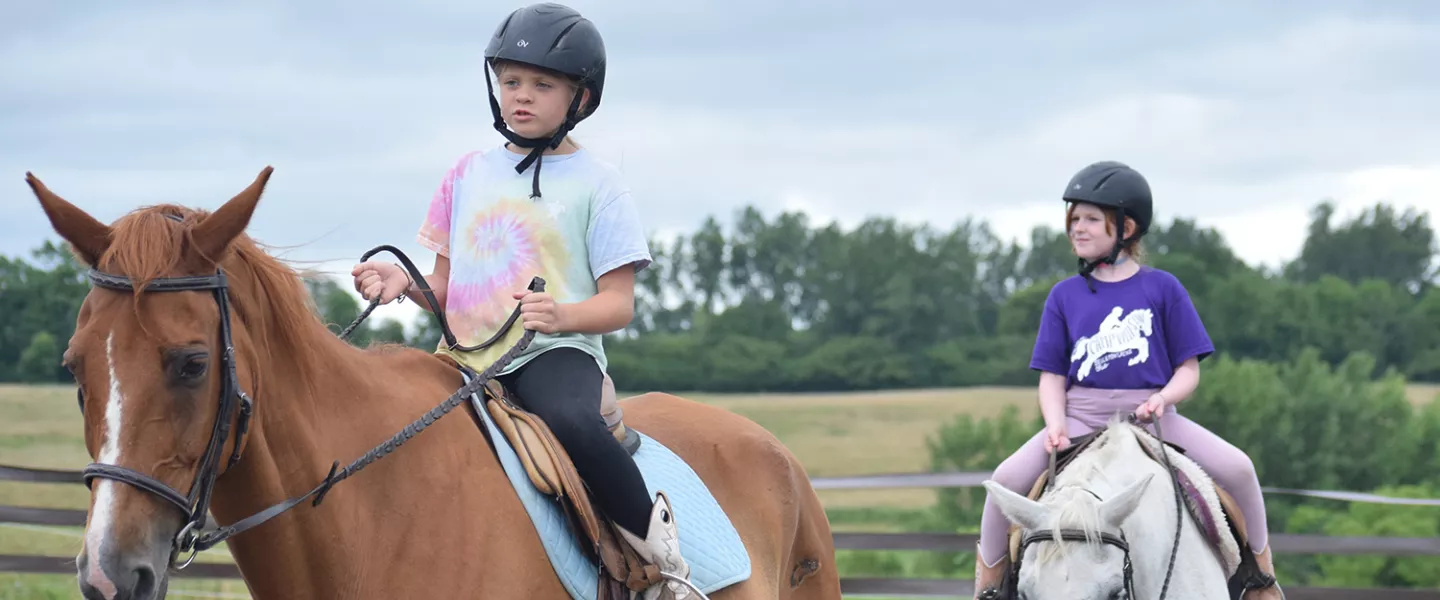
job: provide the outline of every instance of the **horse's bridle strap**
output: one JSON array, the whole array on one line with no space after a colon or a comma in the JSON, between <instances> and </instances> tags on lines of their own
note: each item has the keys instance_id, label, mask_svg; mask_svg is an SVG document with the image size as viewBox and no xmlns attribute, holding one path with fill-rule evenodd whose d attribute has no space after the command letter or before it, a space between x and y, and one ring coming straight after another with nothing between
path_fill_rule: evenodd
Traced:
<instances>
[{"instance_id":1,"label":"horse's bridle strap","mask_svg":"<svg viewBox=\"0 0 1440 600\"><path fill-rule=\"evenodd\" d=\"M148 292L198 291L221 289L227 288L228 284L222 271L213 275L195 276L183 276L152 279L142 290ZM87 274L90 281L99 287L122 291L134 291L134 286L128 277L114 275L96 270L90 270Z\"/></svg>"},{"instance_id":2,"label":"horse's bridle strap","mask_svg":"<svg viewBox=\"0 0 1440 600\"><path fill-rule=\"evenodd\" d=\"M99 477L123 482L152 493L164 499L181 510L184 515L188 518L192 517L193 506L191 500L176 490L156 480L128 468L110 464L96 463L88 466L82 470L82 478L87 488L91 487L93 479Z\"/></svg>"},{"instance_id":3,"label":"horse's bridle strap","mask_svg":"<svg viewBox=\"0 0 1440 600\"><path fill-rule=\"evenodd\" d=\"M1022 547L1041 541L1055 541L1055 534L1051 531L1040 530L1029 533L1022 539ZM1126 552L1130 551L1128 544L1123 538L1108 532L1100 532L1098 536L1102 542L1116 546ZM1062 529L1059 535L1061 540L1083 542L1091 540L1084 531L1073 529Z\"/></svg>"}]
</instances>

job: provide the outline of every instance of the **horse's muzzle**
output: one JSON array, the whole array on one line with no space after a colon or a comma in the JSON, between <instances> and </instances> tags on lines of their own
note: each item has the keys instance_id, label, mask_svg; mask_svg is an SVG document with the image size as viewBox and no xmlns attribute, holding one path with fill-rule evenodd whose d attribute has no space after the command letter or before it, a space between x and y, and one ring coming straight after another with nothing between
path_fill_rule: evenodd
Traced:
<instances>
[{"instance_id":1,"label":"horse's muzzle","mask_svg":"<svg viewBox=\"0 0 1440 600\"><path fill-rule=\"evenodd\" d=\"M164 563L154 564L151 558L144 555L102 551L97 564L92 564L89 552L82 553L78 559L78 580L81 593L86 600L157 600L165 596Z\"/></svg>"}]
</instances>

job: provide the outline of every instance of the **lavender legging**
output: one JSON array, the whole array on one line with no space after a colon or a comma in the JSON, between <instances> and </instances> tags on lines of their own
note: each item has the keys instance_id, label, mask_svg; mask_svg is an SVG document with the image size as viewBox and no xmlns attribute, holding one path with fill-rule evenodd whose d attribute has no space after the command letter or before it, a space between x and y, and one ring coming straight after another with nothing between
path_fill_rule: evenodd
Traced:
<instances>
[{"instance_id":1,"label":"lavender legging","mask_svg":"<svg viewBox=\"0 0 1440 600\"><path fill-rule=\"evenodd\" d=\"M1245 520L1252 549L1258 553L1268 544L1264 502L1254 465L1244 452L1177 412L1173 406L1167 408L1161 422L1165 439L1184 448L1187 454L1235 498ZM1108 390L1074 387L1066 395L1067 436L1073 438L1104 427L1115 413L1128 413L1141 406L1155 390ZM1043 429L998 466L992 476L994 481L1019 494L1027 495L1035 481L1048 466L1048 454L1044 448L1045 435ZM986 565L993 566L1005 556L1008 548L1006 536L1010 522L988 496L983 509L980 539L980 553Z\"/></svg>"}]
</instances>

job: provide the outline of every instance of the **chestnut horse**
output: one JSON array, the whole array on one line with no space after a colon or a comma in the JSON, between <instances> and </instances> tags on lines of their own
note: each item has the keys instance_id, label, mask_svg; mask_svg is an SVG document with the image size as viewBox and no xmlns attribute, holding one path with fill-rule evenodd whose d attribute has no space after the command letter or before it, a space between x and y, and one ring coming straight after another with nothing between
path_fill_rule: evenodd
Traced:
<instances>
[{"instance_id":1,"label":"chestnut horse","mask_svg":"<svg viewBox=\"0 0 1440 600\"><path fill-rule=\"evenodd\" d=\"M227 545L255 598L568 598L529 518L467 405L466 415L439 420L360 472L322 491L323 503L300 502L342 461L362 456L464 386L460 370L432 353L393 345L357 349L331 333L313 311L299 274L268 254L244 233L272 170L266 167L251 185L212 213L169 205L139 208L108 226L50 191L31 174L26 178L53 226L91 270L91 284L63 359L79 385L87 448L94 462L85 472L92 493L77 572L85 598L146 599L163 597L177 554L192 550L207 507L223 527L243 522ZM626 423L668 446L698 473L739 532L752 565L750 578L710 595L722 599L839 599L830 524L801 464L771 433L739 415L672 395L650 393L622 400ZM253 523L243 520L283 503L296 502Z\"/></svg>"}]
</instances>

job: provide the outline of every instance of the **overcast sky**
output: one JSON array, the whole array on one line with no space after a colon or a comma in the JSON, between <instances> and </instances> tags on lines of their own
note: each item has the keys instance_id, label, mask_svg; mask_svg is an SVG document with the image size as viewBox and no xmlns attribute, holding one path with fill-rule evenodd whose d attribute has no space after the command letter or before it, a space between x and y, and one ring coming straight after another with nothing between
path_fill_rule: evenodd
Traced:
<instances>
[{"instance_id":1,"label":"overcast sky","mask_svg":"<svg viewBox=\"0 0 1440 600\"><path fill-rule=\"evenodd\" d=\"M601 110L576 131L582 143L622 166L651 230L661 235L692 230L709 214L727 218L741 205L806 210L815 224L836 220L848 226L874 214L947 226L970 216L991 222L1003 236L1022 238L1033 224L1060 222L1059 192L1072 172L1097 159L1128 161L1151 179L1160 220L1183 216L1220 229L1247 261L1272 265L1297 254L1309 208L1325 197L1337 201L1345 217L1378 200L1435 212L1440 197L1440 2L1193 2L1024 3L705 0L603 0L572 3L599 25L609 50L609 77ZM290 247L288 258L325 261L339 273L375 244L394 243L427 268L431 260L413 238L443 172L463 153L499 143L485 97L481 53L496 24L519 3L424 0L402 2L123 3L69 0L10 4L0 26L0 255L21 256L53 234L22 178L29 169L59 193L109 222L139 205L172 201L211 209L247 185L265 164L277 169L249 232L265 243Z\"/></svg>"}]
</instances>

